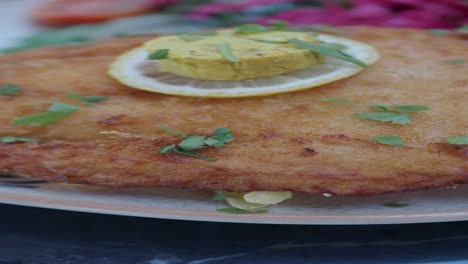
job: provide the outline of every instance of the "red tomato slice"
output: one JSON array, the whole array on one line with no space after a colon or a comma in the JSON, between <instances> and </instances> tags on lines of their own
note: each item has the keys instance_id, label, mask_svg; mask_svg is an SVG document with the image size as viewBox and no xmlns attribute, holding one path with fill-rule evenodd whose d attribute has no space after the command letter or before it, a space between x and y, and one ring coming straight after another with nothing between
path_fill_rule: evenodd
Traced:
<instances>
[{"instance_id":1,"label":"red tomato slice","mask_svg":"<svg viewBox=\"0 0 468 264\"><path fill-rule=\"evenodd\" d=\"M158 7L163 3L168 1L148 0L71 0L51 0L33 10L32 16L34 20L42 24L55 25L61 25L87 23L95 23L121 17L136 15L148 12Z\"/></svg>"}]
</instances>

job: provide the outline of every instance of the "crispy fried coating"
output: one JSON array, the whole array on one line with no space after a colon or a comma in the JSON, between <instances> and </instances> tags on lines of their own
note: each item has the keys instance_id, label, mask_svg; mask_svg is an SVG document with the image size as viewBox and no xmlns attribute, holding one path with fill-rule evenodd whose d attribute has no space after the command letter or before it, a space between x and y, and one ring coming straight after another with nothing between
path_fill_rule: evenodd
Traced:
<instances>
[{"instance_id":1,"label":"crispy fried coating","mask_svg":"<svg viewBox=\"0 0 468 264\"><path fill-rule=\"evenodd\" d=\"M31 177L49 181L120 187L145 186L159 186L236 191L273 190L289 190L313 193L332 193L340 195L363 195L433 188L468 182L468 146L445 144L448 137L468 135L468 80L466 64L450 63L450 59L468 59L466 40L452 36L433 36L424 31L404 29L389 29L362 27L341 28L341 35L372 44L380 51L383 59L358 75L310 90L264 97L233 99L208 99L171 96L137 90L122 85L105 74L109 64L118 54L139 45L154 36L114 39L83 46L45 48L0 57L0 83L20 84L23 90L16 96L0 96L0 137L11 135L36 137L42 139L41 143L0 143L0 172ZM165 156L159 154L159 147L179 142L181 138L156 128L160 124L191 134L210 135L215 128L230 127L236 140L219 149L211 148L200 150L201 154L217 159L212 161L172 154ZM400 105L415 104L428 106L432 110L410 114L413 124L399 125L357 118L353 113L368 112L370 104ZM21 116L45 111L50 104L43 102L63 102L79 106L80 110L63 120L45 127L10 125L11 120ZM92 106L64 97L69 93L106 96L110 99ZM370 137L390 134L399 135L406 141L404 146L386 146L373 141ZM335 104L318 100L325 97L344 98L363 103L353 105Z\"/></svg>"}]
</instances>

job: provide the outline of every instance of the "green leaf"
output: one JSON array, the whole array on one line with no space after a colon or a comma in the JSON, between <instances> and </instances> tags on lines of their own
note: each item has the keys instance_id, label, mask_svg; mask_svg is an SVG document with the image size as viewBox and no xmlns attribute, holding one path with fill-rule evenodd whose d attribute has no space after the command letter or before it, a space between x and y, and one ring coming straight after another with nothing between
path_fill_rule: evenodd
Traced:
<instances>
[{"instance_id":1,"label":"green leaf","mask_svg":"<svg viewBox=\"0 0 468 264\"><path fill-rule=\"evenodd\" d=\"M40 139L28 137L23 137L11 136L8 136L0 138L0 142L5 143L23 142L40 142Z\"/></svg>"},{"instance_id":2,"label":"green leaf","mask_svg":"<svg viewBox=\"0 0 468 264\"><path fill-rule=\"evenodd\" d=\"M332 57L336 58L353 63L362 67L367 67L366 63L347 54L343 52L338 49L329 47L311 42L306 41L297 39L298 38L291 38L293 39L288 39L289 42L295 45L300 48L302 48L321 55L324 56Z\"/></svg>"},{"instance_id":3,"label":"green leaf","mask_svg":"<svg viewBox=\"0 0 468 264\"><path fill-rule=\"evenodd\" d=\"M449 59L451 60L447 60L445 61L451 63L456 64L460 64L465 63L465 60L463 59Z\"/></svg>"},{"instance_id":4,"label":"green leaf","mask_svg":"<svg viewBox=\"0 0 468 264\"><path fill-rule=\"evenodd\" d=\"M5 84L0 86L0 95L16 95L19 90L20 92L20 86L13 84Z\"/></svg>"},{"instance_id":5,"label":"green leaf","mask_svg":"<svg viewBox=\"0 0 468 264\"><path fill-rule=\"evenodd\" d=\"M214 131L214 136L213 136L209 138L205 141L205 144L217 148L223 147L225 144L234 140L234 138L232 135L230 130L226 128L219 128Z\"/></svg>"},{"instance_id":6,"label":"green leaf","mask_svg":"<svg viewBox=\"0 0 468 264\"><path fill-rule=\"evenodd\" d=\"M386 135L382 136L376 136L372 137L372 139L379 143L387 145L400 146L401 146L405 143L404 142L400 136L396 135Z\"/></svg>"},{"instance_id":7,"label":"green leaf","mask_svg":"<svg viewBox=\"0 0 468 264\"><path fill-rule=\"evenodd\" d=\"M400 203L396 202L388 202L381 205L383 205L383 206L395 208L404 207L408 206L409 204Z\"/></svg>"},{"instance_id":8,"label":"green leaf","mask_svg":"<svg viewBox=\"0 0 468 264\"><path fill-rule=\"evenodd\" d=\"M213 36L217 35L217 32L213 31L209 31L211 32L191 32L181 33L177 34L182 40L191 42L192 41L196 41L204 37L209 36Z\"/></svg>"},{"instance_id":9,"label":"green leaf","mask_svg":"<svg viewBox=\"0 0 468 264\"><path fill-rule=\"evenodd\" d=\"M227 197L225 193L221 192L216 192L216 194L212 197L212 201L213 201L217 202L226 200Z\"/></svg>"},{"instance_id":10,"label":"green leaf","mask_svg":"<svg viewBox=\"0 0 468 264\"><path fill-rule=\"evenodd\" d=\"M160 152L162 155L166 155L173 151L176 146L175 144L171 144L173 145L168 145L160 148Z\"/></svg>"},{"instance_id":11,"label":"green leaf","mask_svg":"<svg viewBox=\"0 0 468 264\"><path fill-rule=\"evenodd\" d=\"M222 56L232 62L239 62L240 60L239 58L232 54L230 48L229 43L223 43L219 45L219 49Z\"/></svg>"},{"instance_id":12,"label":"green leaf","mask_svg":"<svg viewBox=\"0 0 468 264\"><path fill-rule=\"evenodd\" d=\"M451 137L447 139L447 141L449 144L462 145L467 145L468 143L468 136L463 136L461 137Z\"/></svg>"},{"instance_id":13,"label":"green leaf","mask_svg":"<svg viewBox=\"0 0 468 264\"><path fill-rule=\"evenodd\" d=\"M174 152L178 154L194 157L200 158L209 161L215 161L215 160L209 157L204 156L200 154L190 150L186 150L179 148L174 148L173 151Z\"/></svg>"},{"instance_id":14,"label":"green leaf","mask_svg":"<svg viewBox=\"0 0 468 264\"><path fill-rule=\"evenodd\" d=\"M262 39L250 38L244 38L247 39L263 43L276 44L287 44L290 42L286 41L278 41L266 40Z\"/></svg>"},{"instance_id":15,"label":"green leaf","mask_svg":"<svg viewBox=\"0 0 468 264\"><path fill-rule=\"evenodd\" d=\"M216 209L216 211L229 214L258 214L267 213L270 211L266 210L246 210L235 208L219 208L221 209Z\"/></svg>"},{"instance_id":16,"label":"green leaf","mask_svg":"<svg viewBox=\"0 0 468 264\"><path fill-rule=\"evenodd\" d=\"M360 113L354 114L355 116L366 119L384 122L390 122L393 124L408 124L412 123L407 113L385 112L370 112L366 113Z\"/></svg>"},{"instance_id":17,"label":"green leaf","mask_svg":"<svg viewBox=\"0 0 468 264\"><path fill-rule=\"evenodd\" d=\"M165 59L167 58L169 53L169 49L159 49L149 54L147 58L150 60L160 60Z\"/></svg>"},{"instance_id":18,"label":"green leaf","mask_svg":"<svg viewBox=\"0 0 468 264\"><path fill-rule=\"evenodd\" d=\"M88 104L95 104L102 101L108 100L108 98L107 97L99 96L84 96L77 94L67 94L66 96L67 98L80 100L85 102Z\"/></svg>"},{"instance_id":19,"label":"green leaf","mask_svg":"<svg viewBox=\"0 0 468 264\"><path fill-rule=\"evenodd\" d=\"M327 102L335 103L340 104L354 104L356 103L352 101L347 99L331 98L320 98L320 101Z\"/></svg>"},{"instance_id":20,"label":"green leaf","mask_svg":"<svg viewBox=\"0 0 468 264\"><path fill-rule=\"evenodd\" d=\"M157 127L171 134L178 135L183 137L187 137L188 135L184 133L173 130L163 125L160 125Z\"/></svg>"},{"instance_id":21,"label":"green leaf","mask_svg":"<svg viewBox=\"0 0 468 264\"><path fill-rule=\"evenodd\" d=\"M245 24L240 26L239 26L235 32L236 33L259 33L271 31L273 30L273 28L257 24Z\"/></svg>"},{"instance_id":22,"label":"green leaf","mask_svg":"<svg viewBox=\"0 0 468 264\"><path fill-rule=\"evenodd\" d=\"M326 46L333 49L342 50L347 49L347 46L343 44L339 43L325 43L325 47Z\"/></svg>"},{"instance_id":23,"label":"green leaf","mask_svg":"<svg viewBox=\"0 0 468 264\"><path fill-rule=\"evenodd\" d=\"M374 105L370 107L372 108L381 111L392 111L411 112L417 112L429 110L431 109L427 107L420 105L408 105L394 106Z\"/></svg>"},{"instance_id":24,"label":"green leaf","mask_svg":"<svg viewBox=\"0 0 468 264\"><path fill-rule=\"evenodd\" d=\"M194 135L196 136L189 136L185 137L183 141L181 141L178 145L178 147L184 150L191 150L200 149L205 147L205 138L204 136L200 136Z\"/></svg>"},{"instance_id":25,"label":"green leaf","mask_svg":"<svg viewBox=\"0 0 468 264\"><path fill-rule=\"evenodd\" d=\"M272 20L267 23L274 29L272 30L283 30L287 29L289 25L288 24L286 21L280 20Z\"/></svg>"},{"instance_id":26,"label":"green leaf","mask_svg":"<svg viewBox=\"0 0 468 264\"><path fill-rule=\"evenodd\" d=\"M446 35L450 32L449 30L439 29L432 29L431 31L430 29L430 33L431 35L440 36Z\"/></svg>"},{"instance_id":27,"label":"green leaf","mask_svg":"<svg viewBox=\"0 0 468 264\"><path fill-rule=\"evenodd\" d=\"M75 107L75 106L63 103L53 103L51 107L49 108L47 112L39 113L26 116L20 117L12 121L11 124L18 125L32 125L47 126L67 117L80 108Z\"/></svg>"}]
</instances>

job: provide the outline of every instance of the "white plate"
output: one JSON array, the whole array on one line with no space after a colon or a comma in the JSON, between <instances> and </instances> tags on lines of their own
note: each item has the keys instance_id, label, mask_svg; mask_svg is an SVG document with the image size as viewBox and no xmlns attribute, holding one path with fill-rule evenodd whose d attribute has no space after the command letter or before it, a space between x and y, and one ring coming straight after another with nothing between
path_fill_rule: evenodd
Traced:
<instances>
[{"instance_id":1,"label":"white plate","mask_svg":"<svg viewBox=\"0 0 468 264\"><path fill-rule=\"evenodd\" d=\"M269 213L263 214L235 215L216 212L217 208L227 207L223 202L211 202L212 192L174 189L168 188L151 188L113 189L97 187L84 187L75 185L43 183L39 184L0 185L0 203L87 212L156 218L243 223L305 224L386 224L436 222L468 220L468 186L416 192L380 195L368 197L324 197L320 195L309 195L296 193L292 199L278 205L271 207ZM396 202L409 204L405 207L393 208L381 205L388 202ZM0 178L0 182L23 181L17 178Z\"/></svg>"}]
</instances>

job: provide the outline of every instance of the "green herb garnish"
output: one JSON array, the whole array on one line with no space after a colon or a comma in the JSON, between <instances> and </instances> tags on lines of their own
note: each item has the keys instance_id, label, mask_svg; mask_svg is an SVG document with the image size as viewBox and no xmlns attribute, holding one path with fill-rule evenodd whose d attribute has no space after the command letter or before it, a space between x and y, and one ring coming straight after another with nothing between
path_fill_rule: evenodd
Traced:
<instances>
[{"instance_id":1,"label":"green herb garnish","mask_svg":"<svg viewBox=\"0 0 468 264\"><path fill-rule=\"evenodd\" d=\"M219 50L222 56L232 62L239 62L240 60L240 59L231 53L230 47L229 43L223 43L219 45Z\"/></svg>"},{"instance_id":2,"label":"green herb garnish","mask_svg":"<svg viewBox=\"0 0 468 264\"><path fill-rule=\"evenodd\" d=\"M446 60L446 62L456 64L460 64L465 63L465 60L463 59L449 59L451 60Z\"/></svg>"},{"instance_id":3,"label":"green herb garnish","mask_svg":"<svg viewBox=\"0 0 468 264\"><path fill-rule=\"evenodd\" d=\"M252 38L244 38L247 39L263 43L276 44L287 44L290 42L286 41L277 41L267 40Z\"/></svg>"},{"instance_id":4,"label":"green herb garnish","mask_svg":"<svg viewBox=\"0 0 468 264\"><path fill-rule=\"evenodd\" d=\"M206 36L213 36L217 35L217 32L213 31L209 32L197 32L181 33L177 34L182 40L187 41L196 41Z\"/></svg>"},{"instance_id":5,"label":"green herb garnish","mask_svg":"<svg viewBox=\"0 0 468 264\"><path fill-rule=\"evenodd\" d=\"M221 209L216 209L216 211L229 214L258 214L267 213L270 211L266 210L245 210L237 208L219 208Z\"/></svg>"},{"instance_id":6,"label":"green herb garnish","mask_svg":"<svg viewBox=\"0 0 468 264\"><path fill-rule=\"evenodd\" d=\"M165 146L159 149L162 155L166 155L172 152L183 155L200 158L205 160L214 161L214 159L204 156L192 150L195 150L205 148L209 146L217 148L223 147L225 144L234 140L229 129L225 128L219 128L214 131L214 135L208 139L204 136L195 135L191 136L168 128L160 124L159 128L165 131L175 135L182 136L183 140L179 144L175 145L175 144Z\"/></svg>"},{"instance_id":7,"label":"green herb garnish","mask_svg":"<svg viewBox=\"0 0 468 264\"><path fill-rule=\"evenodd\" d=\"M337 58L346 61L353 63L362 67L367 67L367 64L364 62L351 56L336 48L325 45L322 45L307 41L296 39L298 38L291 38L293 39L288 39L289 42L297 46L297 47L305 49L317 54L325 56Z\"/></svg>"},{"instance_id":8,"label":"green herb garnish","mask_svg":"<svg viewBox=\"0 0 468 264\"><path fill-rule=\"evenodd\" d=\"M67 94L66 97L71 99L75 99L83 101L88 104L95 104L102 101L108 100L108 98L107 97L99 96L84 96L77 94Z\"/></svg>"},{"instance_id":9,"label":"green herb garnish","mask_svg":"<svg viewBox=\"0 0 468 264\"><path fill-rule=\"evenodd\" d=\"M274 30L286 30L288 27L288 23L286 21L280 20L273 20L268 22L268 24L272 26Z\"/></svg>"},{"instance_id":10,"label":"green herb garnish","mask_svg":"<svg viewBox=\"0 0 468 264\"><path fill-rule=\"evenodd\" d=\"M427 107L420 105L408 105L394 106L376 105L372 105L371 108L372 108L379 111L391 111L410 112L417 112L429 110L431 109Z\"/></svg>"},{"instance_id":11,"label":"green herb garnish","mask_svg":"<svg viewBox=\"0 0 468 264\"><path fill-rule=\"evenodd\" d=\"M463 136L461 137L451 137L447 139L447 143L451 144L460 145L467 145L468 143L468 136Z\"/></svg>"},{"instance_id":12,"label":"green herb garnish","mask_svg":"<svg viewBox=\"0 0 468 264\"><path fill-rule=\"evenodd\" d=\"M70 115L76 111L80 109L72 105L61 103L53 103L51 107L49 108L47 112L39 113L26 116L20 117L12 121L11 124L18 125L33 125L46 126L53 123L65 118Z\"/></svg>"},{"instance_id":13,"label":"green herb garnish","mask_svg":"<svg viewBox=\"0 0 468 264\"><path fill-rule=\"evenodd\" d=\"M352 101L347 99L331 98L320 98L320 101L327 102L335 103L340 104L354 104L356 103Z\"/></svg>"},{"instance_id":14,"label":"green herb garnish","mask_svg":"<svg viewBox=\"0 0 468 264\"><path fill-rule=\"evenodd\" d=\"M150 60L160 60L165 59L167 58L169 53L169 49L159 49L149 54L147 58Z\"/></svg>"},{"instance_id":15,"label":"green herb garnish","mask_svg":"<svg viewBox=\"0 0 468 264\"><path fill-rule=\"evenodd\" d=\"M257 33L266 32L274 30L274 27L265 26L257 24L247 24L239 26L235 32L236 33Z\"/></svg>"},{"instance_id":16,"label":"green herb garnish","mask_svg":"<svg viewBox=\"0 0 468 264\"><path fill-rule=\"evenodd\" d=\"M383 205L383 206L395 208L404 207L408 206L409 204L400 203L396 202L388 202L381 205Z\"/></svg>"},{"instance_id":17,"label":"green herb garnish","mask_svg":"<svg viewBox=\"0 0 468 264\"><path fill-rule=\"evenodd\" d=\"M401 146L405 143L404 142L400 136L396 135L386 135L382 136L376 136L372 137L372 139L379 143L387 145L400 146Z\"/></svg>"},{"instance_id":18,"label":"green herb garnish","mask_svg":"<svg viewBox=\"0 0 468 264\"><path fill-rule=\"evenodd\" d=\"M450 32L449 30L439 29L432 29L431 31L430 29L430 33L431 35L440 36L446 35Z\"/></svg>"},{"instance_id":19,"label":"green herb garnish","mask_svg":"<svg viewBox=\"0 0 468 264\"><path fill-rule=\"evenodd\" d=\"M216 192L216 194L210 199L213 201L217 202L226 200L227 197L225 193L221 192Z\"/></svg>"},{"instance_id":20,"label":"green herb garnish","mask_svg":"<svg viewBox=\"0 0 468 264\"><path fill-rule=\"evenodd\" d=\"M20 86L13 84L5 84L0 86L0 95L16 95L19 90L20 90Z\"/></svg>"},{"instance_id":21,"label":"green herb garnish","mask_svg":"<svg viewBox=\"0 0 468 264\"><path fill-rule=\"evenodd\" d=\"M384 122L390 122L393 124L408 124L412 123L407 113L385 112L370 112L366 113L360 113L354 114L355 116L366 119Z\"/></svg>"},{"instance_id":22,"label":"green herb garnish","mask_svg":"<svg viewBox=\"0 0 468 264\"><path fill-rule=\"evenodd\" d=\"M5 143L23 142L40 142L40 139L28 137L24 137L10 136L7 136L0 138L0 142Z\"/></svg>"}]
</instances>

